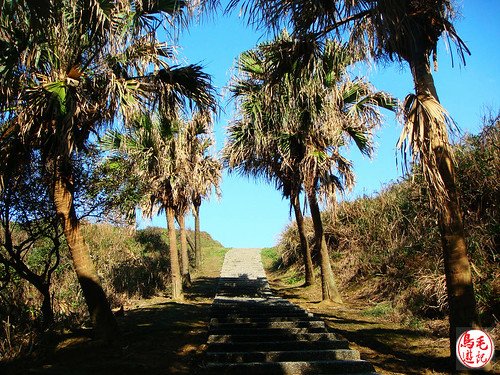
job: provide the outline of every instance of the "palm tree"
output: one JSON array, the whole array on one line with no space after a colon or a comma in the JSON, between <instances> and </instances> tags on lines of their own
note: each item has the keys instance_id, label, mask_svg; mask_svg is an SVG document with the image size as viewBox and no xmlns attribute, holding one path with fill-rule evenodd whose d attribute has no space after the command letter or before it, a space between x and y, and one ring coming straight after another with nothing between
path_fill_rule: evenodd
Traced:
<instances>
[{"instance_id":1,"label":"palm tree","mask_svg":"<svg viewBox=\"0 0 500 375\"><path fill-rule=\"evenodd\" d=\"M127 164L134 175L139 176L143 198L139 203L144 215L150 217L157 213L162 211L166 213L171 274L172 298L177 299L182 298L182 281L175 225L175 218L177 207L176 185L183 183L176 177L182 173L176 168L180 165L177 161L177 146L179 127L179 121L145 115L138 115L134 122L122 133L115 131L109 131L102 140L103 147L112 153L110 157L114 162Z\"/></svg>"},{"instance_id":2,"label":"palm tree","mask_svg":"<svg viewBox=\"0 0 500 375\"><path fill-rule=\"evenodd\" d=\"M283 162L279 152L280 146L286 146L285 134L277 134L276 129L271 127L265 132L259 131L258 126L249 117L245 119L233 122L228 129L228 140L223 150L223 156L226 166L232 171L236 171L241 174L274 182L276 188L282 192L283 196L289 199L295 215L300 241L300 247L304 264L305 281L304 286L315 284L315 278L310 247L305 233L304 222L299 196L302 189L301 185L300 166ZM243 91L237 94L243 96ZM249 99L243 97L239 100ZM276 142L281 138L281 143ZM292 137L288 141L293 142ZM252 100L256 99L255 95Z\"/></svg>"},{"instance_id":3,"label":"palm tree","mask_svg":"<svg viewBox=\"0 0 500 375\"><path fill-rule=\"evenodd\" d=\"M163 113L170 113L177 104L189 99L201 106L214 106L208 79L198 66L172 67L165 62L172 55L170 49L156 40L156 31L165 17L180 14L186 3L176 1L101 1L65 0L56 2L48 1L38 2L5 2L0 18L0 43L3 51L0 60L0 125L4 136L16 131L28 146L41 151L47 172L52 178L52 195L72 257L75 270L88 306L91 319L97 333L112 339L116 337L117 325L91 259L89 250L83 239L73 200L74 187L72 155L85 148L91 134L110 124L118 114L128 121L131 112L158 107Z\"/></svg>"},{"instance_id":4,"label":"palm tree","mask_svg":"<svg viewBox=\"0 0 500 375\"><path fill-rule=\"evenodd\" d=\"M172 298L177 299L183 298L183 285L188 287L190 283L189 262L184 218L188 209L193 192L191 180L193 176L193 166L190 162L191 155L189 147L193 141L190 139L191 123L183 120L178 116L167 118L160 115L151 116L140 114L123 133L116 131L108 132L102 141L106 150L114 152L111 157L114 161L128 165L141 182L142 192L145 198L140 204L143 211L147 216L151 217L158 212L165 211L167 219L167 227L169 239L169 248L171 272ZM178 251L175 224L176 218L179 225L181 241L181 252Z\"/></svg>"},{"instance_id":5,"label":"palm tree","mask_svg":"<svg viewBox=\"0 0 500 375\"><path fill-rule=\"evenodd\" d=\"M186 131L186 148L188 156L188 161L191 167L191 174L190 181L191 195L190 200L195 221L195 235L194 240L195 266L200 267L202 260L200 229L200 209L203 199L207 199L211 194L213 189L215 189L216 194L220 195L219 185L220 185L222 167L220 161L211 154L210 150L214 143L210 126L212 122L211 117L204 114L198 114L189 122Z\"/></svg>"},{"instance_id":6,"label":"palm tree","mask_svg":"<svg viewBox=\"0 0 500 375\"><path fill-rule=\"evenodd\" d=\"M280 133L281 120L274 118L273 114L280 113L281 109L278 104L283 93L278 89L273 90L274 100L268 100L262 88L266 79L264 72L265 58L258 50L252 50L243 53L238 60L238 67L240 75L231 88L235 99L239 100L240 119L233 122L228 129L228 140L223 150L223 160L228 168L241 174L274 182L277 189L281 191L284 197L289 199L294 211L300 239L300 247L303 258L305 274L305 286L314 284L315 277L310 247L305 233L303 216L299 198L302 188L302 178L299 165L300 157L290 159L285 161L280 150L297 148L298 144L294 136L289 134Z\"/></svg>"},{"instance_id":7,"label":"palm tree","mask_svg":"<svg viewBox=\"0 0 500 375\"><path fill-rule=\"evenodd\" d=\"M238 165L242 171L267 177L280 181L284 192L295 202L302 185L307 196L315 231L315 245L320 257L323 299L340 302L341 298L335 283L326 244L317 196L320 192L326 199L334 199L336 193L352 186L354 180L350 162L340 155L340 149L352 139L363 153L370 153L369 133L381 120L377 107L394 108L394 103L387 95L374 91L369 84L361 80L352 81L347 77L346 68L356 60L346 47L327 40L324 44L308 40L293 39L286 33L282 33L277 39L243 55L243 78L237 81L233 88L236 97L241 96L241 120L233 125L232 148L229 153L229 164ZM289 183L286 178L301 178ZM245 151L245 141L250 149Z\"/></svg>"},{"instance_id":8,"label":"palm tree","mask_svg":"<svg viewBox=\"0 0 500 375\"><path fill-rule=\"evenodd\" d=\"M178 212L176 216L176 219L179 226L180 238L180 251L179 253L180 257L181 273L182 283L184 288L189 288L191 285L191 279L189 266L190 262L189 258L187 236L185 224L185 216L188 210L181 210L177 209Z\"/></svg>"},{"instance_id":9,"label":"palm tree","mask_svg":"<svg viewBox=\"0 0 500 375\"><path fill-rule=\"evenodd\" d=\"M409 64L415 86L415 93L407 96L404 105L405 125L398 145L411 153L414 162L418 161L428 186L431 200L439 212L438 219L441 235L449 308L451 363L455 363L455 344L459 327L475 327L479 325L470 264L468 258L458 191L456 185L454 162L448 139L448 126L453 122L440 104L431 69L431 59L437 65L437 43L444 34L456 44L459 56L463 62L469 51L453 26L455 11L451 0L359 0L351 1L339 0L326 2L319 0L307 1L255 0L243 2L250 19L258 20L262 26L270 26L275 28L284 23L292 26L297 34L313 32L318 39L333 33L338 36L347 35L350 41L360 51L380 59L395 60ZM233 8L242 1L234 0L229 3Z\"/></svg>"}]
</instances>

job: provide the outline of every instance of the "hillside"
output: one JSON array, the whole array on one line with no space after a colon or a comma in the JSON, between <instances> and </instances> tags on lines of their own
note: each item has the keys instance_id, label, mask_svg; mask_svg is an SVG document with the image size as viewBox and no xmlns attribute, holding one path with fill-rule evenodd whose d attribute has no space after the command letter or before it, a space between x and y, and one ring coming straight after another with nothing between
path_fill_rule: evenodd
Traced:
<instances>
[{"instance_id":1,"label":"hillside","mask_svg":"<svg viewBox=\"0 0 500 375\"><path fill-rule=\"evenodd\" d=\"M104 224L88 224L84 225L84 235L105 291L114 310L119 311L122 307L125 311L156 299L168 299L170 292L170 278L167 234L164 228L148 228L141 230ZM0 337L0 363L29 355L37 354L37 350L33 351L40 343L39 325L41 297L35 288L22 279L16 278L0 292L0 321L3 325ZM54 313L56 320L55 336L89 326L87 309L74 272L68 250L63 242L61 251L60 263L53 276L51 291ZM201 232L203 262L200 269L193 270L192 275L202 277L207 275L216 278L226 249L206 232ZM28 253L27 263L33 266L42 260L46 251L42 243ZM189 231L188 236L192 238L194 234Z\"/></svg>"},{"instance_id":2,"label":"hillside","mask_svg":"<svg viewBox=\"0 0 500 375\"><path fill-rule=\"evenodd\" d=\"M377 194L343 202L336 207L325 210L322 214L328 244L336 277L347 300L357 299L369 304L383 317L415 326L426 326L433 319L444 319L447 315L447 303L440 237L436 221L437 214L429 204L426 190L416 167L413 174L386 187ZM494 117L486 120L481 134L464 136L454 148L457 164L458 185L461 193L463 214L479 312L483 325L491 327L499 324L494 313L500 311L500 269L498 265L500 254L500 118ZM290 285L298 285L303 281L299 240L295 223L291 223L283 232L274 257L274 268L287 271L285 279ZM311 221L306 219L308 241L313 244L313 230Z\"/></svg>"}]
</instances>

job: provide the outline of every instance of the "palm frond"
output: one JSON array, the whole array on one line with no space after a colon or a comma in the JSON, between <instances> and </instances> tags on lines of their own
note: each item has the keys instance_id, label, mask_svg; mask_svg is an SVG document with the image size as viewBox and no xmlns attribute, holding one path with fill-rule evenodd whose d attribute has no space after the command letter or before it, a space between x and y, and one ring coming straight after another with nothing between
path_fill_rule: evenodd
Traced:
<instances>
[{"instance_id":1,"label":"palm frond","mask_svg":"<svg viewBox=\"0 0 500 375\"><path fill-rule=\"evenodd\" d=\"M404 165L408 165L410 161L408 156L411 156L411 162L415 164L417 163L421 166L424 177L433 193L430 195L434 200L434 204L438 204L448 197L441 174L439 166L441 162L440 158L445 153L452 157L453 153L449 145L447 127L454 126L454 122L438 101L434 97L429 96L409 94L405 99L403 108L404 122L404 126L397 144L397 146L401 151Z\"/></svg>"}]
</instances>

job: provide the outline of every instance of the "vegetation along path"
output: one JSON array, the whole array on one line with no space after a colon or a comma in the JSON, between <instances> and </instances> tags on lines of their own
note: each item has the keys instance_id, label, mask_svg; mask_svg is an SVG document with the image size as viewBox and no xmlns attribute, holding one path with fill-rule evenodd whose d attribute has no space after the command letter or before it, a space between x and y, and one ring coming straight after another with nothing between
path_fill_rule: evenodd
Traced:
<instances>
[{"instance_id":1,"label":"vegetation along path","mask_svg":"<svg viewBox=\"0 0 500 375\"><path fill-rule=\"evenodd\" d=\"M217 292L212 307L206 356L207 361L206 365L208 372L216 374L313 374L374 374L374 367L369 363L359 359L359 351L349 349L348 342L337 338L334 334L328 332L323 321L316 318L310 313L282 298L273 295L266 278L260 255L260 249L232 249L226 255Z\"/></svg>"}]
</instances>

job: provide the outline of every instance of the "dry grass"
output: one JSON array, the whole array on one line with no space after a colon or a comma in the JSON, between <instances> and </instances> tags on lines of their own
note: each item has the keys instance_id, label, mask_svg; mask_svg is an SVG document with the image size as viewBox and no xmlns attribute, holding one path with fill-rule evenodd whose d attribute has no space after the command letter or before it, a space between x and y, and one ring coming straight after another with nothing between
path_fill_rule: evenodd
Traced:
<instances>
[{"instance_id":1,"label":"dry grass","mask_svg":"<svg viewBox=\"0 0 500 375\"><path fill-rule=\"evenodd\" d=\"M375 304L383 302L391 303L392 316L398 321L413 324L430 319L445 319L448 310L440 238L436 220L436 213L431 209L421 176L417 174L388 186L375 196L361 198L351 202L343 202L335 212L327 211L323 213L325 232L333 263L334 271L343 291L353 297ZM500 309L500 272L498 267L500 236L500 207L497 202L500 192L500 116L485 119L485 126L481 134L474 136L465 136L454 151L457 159L458 185L461 191L465 226L478 304L484 326L494 327L498 325L497 313ZM298 236L294 222L283 231L278 248L281 258L274 262L286 268L300 268L301 260ZM312 244L313 231L310 220L306 220L307 235Z\"/></svg>"},{"instance_id":2,"label":"dry grass","mask_svg":"<svg viewBox=\"0 0 500 375\"><path fill-rule=\"evenodd\" d=\"M444 374L449 372L447 361L449 350L447 314L447 298L440 242L435 213L431 209L419 174L386 187L375 196L342 203L335 212L324 212L322 216L335 274L340 283L345 305L338 305L322 302L320 284L303 288L299 282L290 285L290 274L301 272L298 234L293 223L284 230L274 254L268 249L267 256L275 266L267 268L271 284L279 294L304 307L325 320L331 330L349 340L352 348L359 350L363 359L369 360L380 374ZM500 209L498 202L500 191L500 116L485 119L485 127L479 136L467 136L455 147L458 181L462 197L464 217L477 301L484 326L489 328L495 342L500 340L500 325L496 314L500 309L500 271L498 267L500 236ZM311 244L313 233L310 221L305 222ZM496 362L495 367L499 371L500 364Z\"/></svg>"},{"instance_id":3,"label":"dry grass","mask_svg":"<svg viewBox=\"0 0 500 375\"><path fill-rule=\"evenodd\" d=\"M121 307L132 310L141 307L144 300L149 305L160 304L166 301L170 293L170 278L167 240L165 230L158 228L151 228L141 231L101 224L99 225L85 225L84 234L104 287L113 308L117 310ZM0 308L0 363L39 354L46 340L51 338L46 335L40 334L37 326L41 300L37 291L26 282L17 279L16 282L0 292L3 302ZM89 326L86 306L73 270L67 249L63 249L61 263L53 278L53 306L56 317L55 333L73 337L70 332L76 332L80 327ZM215 272L219 269L226 250L206 233L202 233L202 245L206 258L201 269L194 273L200 277L214 278L205 275ZM191 302L182 307L189 311L196 302Z\"/></svg>"},{"instance_id":4,"label":"dry grass","mask_svg":"<svg viewBox=\"0 0 500 375\"><path fill-rule=\"evenodd\" d=\"M123 316L117 317L121 331L121 336L115 344L111 345L90 339L89 330L83 329L66 331L38 344L37 350L29 356L20 357L16 360L0 362L0 373L5 374L24 374L28 372L43 374L136 374L140 373L155 374L199 374L207 337L207 321L212 300L215 293L219 275L226 250L212 240L210 246L202 247L204 258L201 266L195 273L193 285L186 293L183 301L174 301L167 297L158 295L150 298L127 299Z\"/></svg>"}]
</instances>

